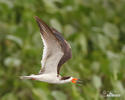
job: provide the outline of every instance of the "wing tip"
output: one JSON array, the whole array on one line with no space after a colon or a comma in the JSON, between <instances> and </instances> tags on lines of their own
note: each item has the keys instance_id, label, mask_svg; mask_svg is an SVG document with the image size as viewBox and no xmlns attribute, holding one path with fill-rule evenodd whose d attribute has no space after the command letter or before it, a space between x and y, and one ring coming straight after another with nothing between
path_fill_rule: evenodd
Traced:
<instances>
[{"instance_id":1,"label":"wing tip","mask_svg":"<svg viewBox=\"0 0 125 100\"><path fill-rule=\"evenodd\" d=\"M42 24L46 25L44 21L39 18L38 16L34 16L34 19L40 24Z\"/></svg>"},{"instance_id":2,"label":"wing tip","mask_svg":"<svg viewBox=\"0 0 125 100\"><path fill-rule=\"evenodd\" d=\"M34 16L34 18L36 21L40 29L42 35L44 32L43 31L43 27L45 27L45 23L37 16Z\"/></svg>"},{"instance_id":3,"label":"wing tip","mask_svg":"<svg viewBox=\"0 0 125 100\"><path fill-rule=\"evenodd\" d=\"M34 16L35 21L36 20L41 19L37 16Z\"/></svg>"},{"instance_id":4,"label":"wing tip","mask_svg":"<svg viewBox=\"0 0 125 100\"><path fill-rule=\"evenodd\" d=\"M34 18L39 25L40 23L41 22L42 22L40 18L37 16L34 17Z\"/></svg>"}]
</instances>

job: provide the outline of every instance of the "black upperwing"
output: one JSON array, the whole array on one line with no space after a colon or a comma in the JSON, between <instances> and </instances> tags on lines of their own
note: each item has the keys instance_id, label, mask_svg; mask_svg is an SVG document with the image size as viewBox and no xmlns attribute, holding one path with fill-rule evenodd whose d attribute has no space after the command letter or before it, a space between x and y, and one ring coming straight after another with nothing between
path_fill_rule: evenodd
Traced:
<instances>
[{"instance_id":1,"label":"black upperwing","mask_svg":"<svg viewBox=\"0 0 125 100\"><path fill-rule=\"evenodd\" d=\"M44 50L43 51L45 50L45 52L43 52L42 65L42 69L40 70L40 74L47 72L47 73L54 72L58 74L59 74L60 69L63 64L72 57L71 48L70 46L60 33L55 29L54 28L50 28L48 25L39 18L36 16L35 18L39 26L43 42L44 46ZM55 57L56 56L55 60L52 64L53 57ZM63 52L63 54L61 57L60 52ZM57 63L57 67L56 65Z\"/></svg>"},{"instance_id":2,"label":"black upperwing","mask_svg":"<svg viewBox=\"0 0 125 100\"><path fill-rule=\"evenodd\" d=\"M59 42L64 53L64 54L59 63L58 64L57 73L59 74L61 66L68 60L72 57L71 47L70 46L67 42L63 37L60 32L59 33L56 29L52 28L51 29L52 31L55 35Z\"/></svg>"}]
</instances>

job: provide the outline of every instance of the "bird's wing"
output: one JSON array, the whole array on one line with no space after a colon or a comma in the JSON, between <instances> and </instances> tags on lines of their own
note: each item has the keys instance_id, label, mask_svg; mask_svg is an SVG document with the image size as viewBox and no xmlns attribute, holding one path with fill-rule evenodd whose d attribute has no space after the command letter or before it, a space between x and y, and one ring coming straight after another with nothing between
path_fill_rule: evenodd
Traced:
<instances>
[{"instance_id":1,"label":"bird's wing","mask_svg":"<svg viewBox=\"0 0 125 100\"><path fill-rule=\"evenodd\" d=\"M67 42L57 30L53 28L48 28L50 27L37 17L35 17L36 20L40 28L41 36L43 41L44 47L43 53L43 57L41 63L42 61L42 68L40 72L41 73L55 73L59 74L60 69L62 64L64 64L67 60L71 58L71 50L70 46Z\"/></svg>"},{"instance_id":2,"label":"bird's wing","mask_svg":"<svg viewBox=\"0 0 125 100\"><path fill-rule=\"evenodd\" d=\"M70 46L66 40L62 37L61 33L56 30L57 29L51 28L52 32L54 33L60 44L63 52L64 54L58 64L57 73L59 74L61 66L68 60L72 57L71 47Z\"/></svg>"},{"instance_id":3,"label":"bird's wing","mask_svg":"<svg viewBox=\"0 0 125 100\"><path fill-rule=\"evenodd\" d=\"M46 24L40 19L36 16L35 18L39 26L41 34L41 37L43 41L44 47L43 52L43 56L41 61L42 69L40 70L40 74L43 73L55 73L53 74L57 73L57 67L60 60L63 56L64 54L59 43L57 39L50 28L49 28L47 24Z\"/></svg>"}]
</instances>

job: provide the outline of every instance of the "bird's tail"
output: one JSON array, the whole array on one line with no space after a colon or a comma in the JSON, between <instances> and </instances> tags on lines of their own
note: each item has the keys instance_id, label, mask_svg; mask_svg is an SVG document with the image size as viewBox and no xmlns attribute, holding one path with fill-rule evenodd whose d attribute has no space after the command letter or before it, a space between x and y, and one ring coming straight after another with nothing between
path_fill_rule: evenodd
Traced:
<instances>
[{"instance_id":1,"label":"bird's tail","mask_svg":"<svg viewBox=\"0 0 125 100\"><path fill-rule=\"evenodd\" d=\"M32 76L20 76L20 79L32 79Z\"/></svg>"}]
</instances>

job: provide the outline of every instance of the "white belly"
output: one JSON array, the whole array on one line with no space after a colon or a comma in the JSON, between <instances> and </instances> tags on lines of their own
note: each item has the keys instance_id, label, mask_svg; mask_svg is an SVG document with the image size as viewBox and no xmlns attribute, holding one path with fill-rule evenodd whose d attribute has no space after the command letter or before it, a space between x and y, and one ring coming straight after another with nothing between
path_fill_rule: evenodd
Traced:
<instances>
[{"instance_id":1,"label":"white belly","mask_svg":"<svg viewBox=\"0 0 125 100\"><path fill-rule=\"evenodd\" d=\"M57 78L57 74L40 74L42 75L38 75L37 80L50 83L59 84L60 82L60 80L58 76Z\"/></svg>"}]
</instances>

